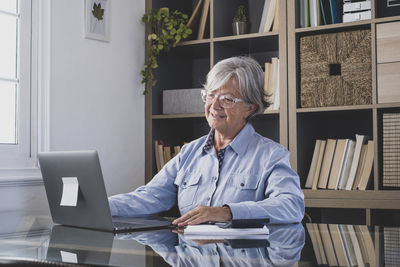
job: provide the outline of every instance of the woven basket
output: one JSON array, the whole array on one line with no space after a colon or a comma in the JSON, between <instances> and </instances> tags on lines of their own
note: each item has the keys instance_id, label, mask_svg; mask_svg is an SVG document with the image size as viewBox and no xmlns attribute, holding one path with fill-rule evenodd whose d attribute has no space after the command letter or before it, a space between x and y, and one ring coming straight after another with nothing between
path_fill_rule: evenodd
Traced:
<instances>
[{"instance_id":1,"label":"woven basket","mask_svg":"<svg viewBox=\"0 0 400 267\"><path fill-rule=\"evenodd\" d=\"M372 98L371 51L371 34L370 30L358 30L352 31L300 37L300 97L301 107L315 107L334 106L353 105L372 104Z\"/></svg>"}]
</instances>

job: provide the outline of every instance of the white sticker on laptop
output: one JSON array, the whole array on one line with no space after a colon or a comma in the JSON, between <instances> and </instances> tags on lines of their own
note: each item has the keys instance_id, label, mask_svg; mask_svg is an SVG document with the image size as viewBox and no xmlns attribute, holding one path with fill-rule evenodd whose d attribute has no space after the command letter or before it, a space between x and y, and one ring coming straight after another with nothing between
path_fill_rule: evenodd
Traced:
<instances>
[{"instance_id":1,"label":"white sticker on laptop","mask_svg":"<svg viewBox=\"0 0 400 267\"><path fill-rule=\"evenodd\" d=\"M61 199L60 206L77 206L78 195L79 185L77 177L62 177L63 186L63 190Z\"/></svg>"},{"instance_id":2,"label":"white sticker on laptop","mask_svg":"<svg viewBox=\"0 0 400 267\"><path fill-rule=\"evenodd\" d=\"M73 253L60 250L61 258L63 262L76 263L78 263L77 254Z\"/></svg>"}]
</instances>

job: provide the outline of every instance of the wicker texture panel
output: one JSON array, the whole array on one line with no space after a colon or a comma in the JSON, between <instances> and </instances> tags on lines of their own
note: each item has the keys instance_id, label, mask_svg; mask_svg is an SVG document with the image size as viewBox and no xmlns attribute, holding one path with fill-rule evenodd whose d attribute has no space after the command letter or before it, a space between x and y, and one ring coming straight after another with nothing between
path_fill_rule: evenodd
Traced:
<instances>
[{"instance_id":1,"label":"wicker texture panel","mask_svg":"<svg viewBox=\"0 0 400 267\"><path fill-rule=\"evenodd\" d=\"M371 35L370 30L358 30L352 31L300 37L300 97L301 107L317 107L332 106L353 105L372 104L372 98L371 51ZM342 71L331 76L331 64L336 64Z\"/></svg>"}]
</instances>

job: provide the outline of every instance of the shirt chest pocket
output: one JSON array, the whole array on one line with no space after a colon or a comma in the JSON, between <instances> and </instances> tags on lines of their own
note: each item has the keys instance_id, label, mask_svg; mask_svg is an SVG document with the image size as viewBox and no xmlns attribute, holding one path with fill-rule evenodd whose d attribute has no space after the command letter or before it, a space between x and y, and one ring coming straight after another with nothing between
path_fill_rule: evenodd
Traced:
<instances>
[{"instance_id":1,"label":"shirt chest pocket","mask_svg":"<svg viewBox=\"0 0 400 267\"><path fill-rule=\"evenodd\" d=\"M248 173L239 173L235 174L232 174L228 182L231 186L238 190L242 191L246 191L255 190L259 187L260 179L259 175Z\"/></svg>"},{"instance_id":2,"label":"shirt chest pocket","mask_svg":"<svg viewBox=\"0 0 400 267\"><path fill-rule=\"evenodd\" d=\"M178 203L180 208L186 207L190 205L192 205L196 198L196 195L198 190L201 173L196 173L187 172L183 173L178 173L174 183L178 186Z\"/></svg>"}]
</instances>

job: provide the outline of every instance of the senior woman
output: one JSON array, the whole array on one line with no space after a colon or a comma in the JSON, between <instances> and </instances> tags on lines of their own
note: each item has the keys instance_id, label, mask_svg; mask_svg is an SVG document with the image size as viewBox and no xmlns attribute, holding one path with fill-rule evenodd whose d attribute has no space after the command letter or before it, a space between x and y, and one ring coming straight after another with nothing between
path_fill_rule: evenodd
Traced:
<instances>
[{"instance_id":1,"label":"senior woman","mask_svg":"<svg viewBox=\"0 0 400 267\"><path fill-rule=\"evenodd\" d=\"M226 221L234 219L269 218L271 223L287 223L300 222L304 214L304 197L299 185L299 177L290 167L288 151L281 145L256 133L249 120L256 115L262 113L269 104L265 100L263 87L264 75L260 65L254 60L248 57L233 57L218 62L208 73L202 96L205 106L205 115L211 130L208 134L183 146L180 153L167 163L157 175L147 184L130 193L113 196L109 198L111 212L113 216L129 216L159 213L168 210L177 204L182 216L173 221L174 225L182 226L202 223L209 221Z\"/></svg>"}]
</instances>

